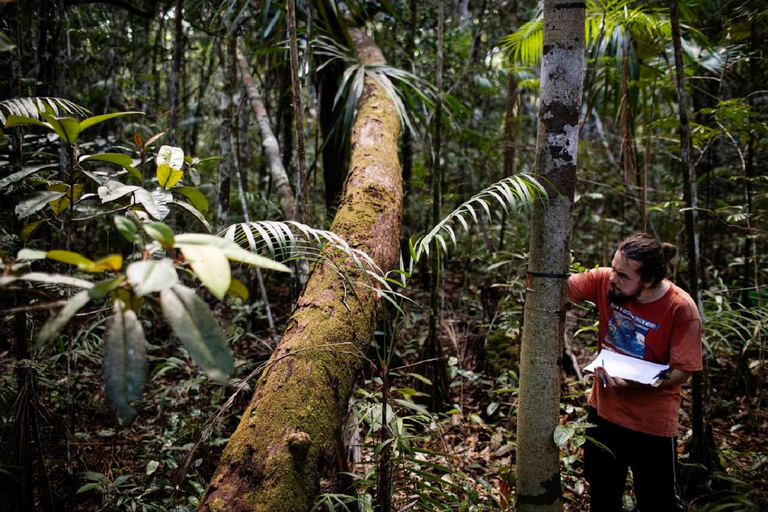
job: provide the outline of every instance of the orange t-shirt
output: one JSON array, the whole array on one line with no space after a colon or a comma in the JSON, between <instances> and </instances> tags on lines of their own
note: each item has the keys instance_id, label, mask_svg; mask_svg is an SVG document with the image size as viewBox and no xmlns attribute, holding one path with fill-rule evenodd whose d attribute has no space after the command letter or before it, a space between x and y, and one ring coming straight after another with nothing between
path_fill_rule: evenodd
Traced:
<instances>
[{"instance_id":1,"label":"orange t-shirt","mask_svg":"<svg viewBox=\"0 0 768 512\"><path fill-rule=\"evenodd\" d=\"M664 296L652 302L642 304L634 299L620 306L608 300L608 293L611 268L599 268L570 276L568 283L569 298L573 302L588 300L594 302L599 309L599 327L598 348L610 350L656 363L667 364L676 369L690 372L702 370L701 321L695 303L687 293L673 284ZM662 388L642 387L627 388L601 387L598 379L594 379L588 403L596 408L600 416L614 423L636 431L659 436L671 437L677 435L680 403L680 386Z\"/></svg>"}]
</instances>

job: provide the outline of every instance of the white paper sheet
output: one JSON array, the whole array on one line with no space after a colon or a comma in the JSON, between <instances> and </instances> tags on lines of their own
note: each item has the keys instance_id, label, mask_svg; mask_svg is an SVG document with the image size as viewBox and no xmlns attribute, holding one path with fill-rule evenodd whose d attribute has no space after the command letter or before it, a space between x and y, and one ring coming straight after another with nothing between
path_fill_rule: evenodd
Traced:
<instances>
[{"instance_id":1,"label":"white paper sheet","mask_svg":"<svg viewBox=\"0 0 768 512\"><path fill-rule=\"evenodd\" d=\"M601 366L605 368L607 372L611 376L646 384L655 385L661 376L661 373L669 369L669 365L663 365L624 355L619 353L606 350L601 350L595 359L588 365L584 369L585 372L594 372L595 367Z\"/></svg>"}]
</instances>

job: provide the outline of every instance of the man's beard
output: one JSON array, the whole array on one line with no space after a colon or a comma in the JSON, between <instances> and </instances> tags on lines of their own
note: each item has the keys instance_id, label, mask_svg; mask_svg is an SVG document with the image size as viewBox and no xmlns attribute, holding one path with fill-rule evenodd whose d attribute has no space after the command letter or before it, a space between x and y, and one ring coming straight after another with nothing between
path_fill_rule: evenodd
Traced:
<instances>
[{"instance_id":1,"label":"man's beard","mask_svg":"<svg viewBox=\"0 0 768 512\"><path fill-rule=\"evenodd\" d=\"M609 286L607 296L610 301L618 305L622 305L627 303L634 299L638 298L641 292L642 292L642 288L638 288L633 294L626 295L622 293L617 293L613 288Z\"/></svg>"}]
</instances>

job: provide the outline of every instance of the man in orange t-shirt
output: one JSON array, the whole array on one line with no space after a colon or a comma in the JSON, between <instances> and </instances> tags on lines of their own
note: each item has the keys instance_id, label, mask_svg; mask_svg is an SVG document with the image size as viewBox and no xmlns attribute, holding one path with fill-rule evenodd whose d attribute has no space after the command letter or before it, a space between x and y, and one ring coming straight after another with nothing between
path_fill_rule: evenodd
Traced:
<instances>
[{"instance_id":1,"label":"man in orange t-shirt","mask_svg":"<svg viewBox=\"0 0 768 512\"><path fill-rule=\"evenodd\" d=\"M633 357L671 366L667 378L655 387L611 376L601 366L596 369L589 401L588 421L596 425L585 433L600 444L589 442L585 445L585 475L590 486L591 512L609 512L620 511L628 470L632 470L635 494L640 512L684 511L677 489L675 476L676 440L680 402L680 385L688 380L692 372L702 369L701 322L696 305L689 295L665 278L668 261L676 255L677 249L669 244L661 244L650 235L642 233L627 238L619 244L610 268L599 268L570 276L568 283L569 298L573 302L588 300L594 302L599 310L598 349L615 351Z\"/></svg>"}]
</instances>

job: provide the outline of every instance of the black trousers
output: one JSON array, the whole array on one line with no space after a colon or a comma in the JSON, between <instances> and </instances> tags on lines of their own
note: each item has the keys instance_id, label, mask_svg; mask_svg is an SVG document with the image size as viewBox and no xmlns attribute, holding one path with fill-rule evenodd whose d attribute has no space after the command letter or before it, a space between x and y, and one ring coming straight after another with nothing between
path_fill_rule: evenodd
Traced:
<instances>
[{"instance_id":1,"label":"black trousers","mask_svg":"<svg viewBox=\"0 0 768 512\"><path fill-rule=\"evenodd\" d=\"M617 512L622 510L622 499L628 473L628 468L632 470L635 495L639 512L675 512L684 510L677 488L675 470L677 454L675 437L664 437L645 434L622 427L599 417L596 410L590 406L588 414L588 421L598 426L586 429L586 436L598 442L587 441L584 446L585 468L585 476L588 483L591 500L591 512Z\"/></svg>"}]
</instances>

